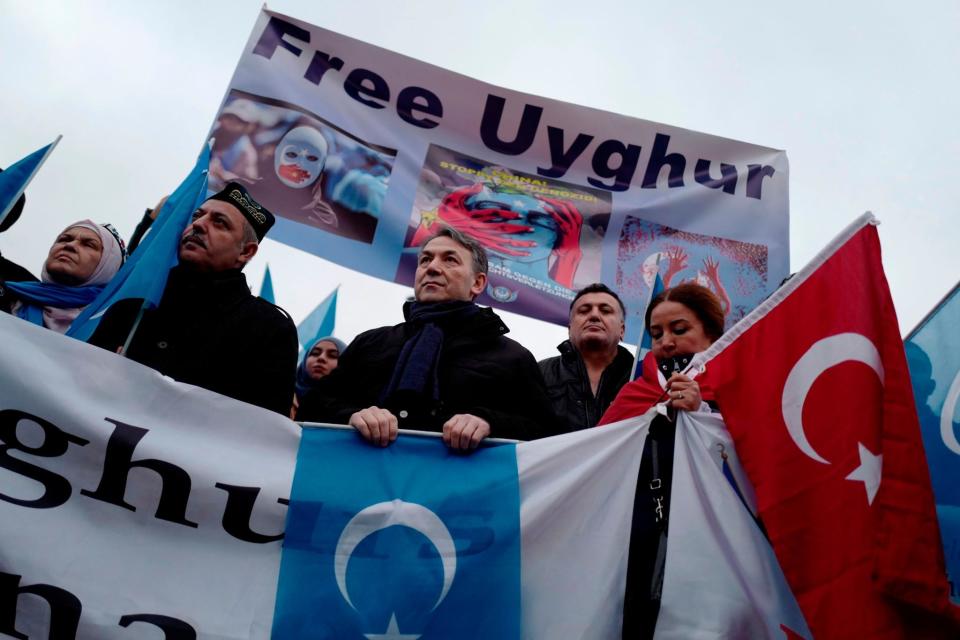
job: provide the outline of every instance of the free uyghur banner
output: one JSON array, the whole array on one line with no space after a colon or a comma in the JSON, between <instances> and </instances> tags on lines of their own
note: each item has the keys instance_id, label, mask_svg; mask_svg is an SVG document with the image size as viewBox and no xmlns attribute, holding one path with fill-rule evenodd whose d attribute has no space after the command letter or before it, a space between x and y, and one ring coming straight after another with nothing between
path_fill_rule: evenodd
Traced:
<instances>
[{"instance_id":1,"label":"free uyghur banner","mask_svg":"<svg viewBox=\"0 0 960 640\"><path fill-rule=\"evenodd\" d=\"M637 319L658 267L667 287L691 280L708 286L721 298L729 326L758 304L788 273L788 165L785 152L500 88L323 29L267 10L261 11L211 130L216 141L211 160L210 189L217 189L230 179L245 183L254 196L279 216L273 239L376 277L412 284L417 245L441 224L475 236L490 255L490 282L479 303L565 325L574 290L599 280L617 288L631 311L627 337L638 335Z\"/></svg>"}]
</instances>

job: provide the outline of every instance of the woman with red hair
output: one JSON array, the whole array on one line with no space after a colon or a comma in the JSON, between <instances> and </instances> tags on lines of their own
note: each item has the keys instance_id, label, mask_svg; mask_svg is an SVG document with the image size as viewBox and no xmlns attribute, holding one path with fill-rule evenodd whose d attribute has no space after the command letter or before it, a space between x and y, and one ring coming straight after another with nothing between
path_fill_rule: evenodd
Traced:
<instances>
[{"instance_id":1,"label":"woman with red hair","mask_svg":"<svg viewBox=\"0 0 960 640\"><path fill-rule=\"evenodd\" d=\"M629 552L623 623L623 638L652 638L659 610L667 543L675 435L675 411L714 411L713 394L704 375L694 379L685 373L694 355L705 350L722 335L724 324L724 314L720 300L707 288L693 283L685 283L663 291L652 300L646 312L645 325L652 339L652 350L643 361L643 376L625 385L599 422L602 425L641 415L657 404L664 408L651 422L640 465Z\"/></svg>"}]
</instances>

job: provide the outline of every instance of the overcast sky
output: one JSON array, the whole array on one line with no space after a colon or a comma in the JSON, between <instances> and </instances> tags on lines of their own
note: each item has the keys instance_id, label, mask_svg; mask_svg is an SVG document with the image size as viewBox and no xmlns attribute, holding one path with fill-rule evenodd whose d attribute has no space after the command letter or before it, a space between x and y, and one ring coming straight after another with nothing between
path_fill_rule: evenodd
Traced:
<instances>
[{"instance_id":1,"label":"overcast sky","mask_svg":"<svg viewBox=\"0 0 960 640\"><path fill-rule=\"evenodd\" d=\"M912 3L811 1L801 3L705 2L398 2L394 1L306 2L288 0L269 3L270 8L331 30L507 88L785 150L790 162L791 267L795 272L858 214L871 209L879 219L885 266L903 331L909 331L960 278L959 183L955 159L960 146L958 72L960 65L960 4L953 0ZM128 238L142 213L185 177L209 128L261 6L257 1L63 2L0 0L3 96L0 102L0 166L6 166L63 133L64 139L29 188L26 211L17 225L0 237L0 253L37 273L55 235L67 224L85 217L113 223ZM342 284L336 333L347 340L366 328L402 321L400 306L410 290L357 274L267 239L246 274L257 292L266 262L270 263L278 303L298 321L338 284ZM566 329L504 313L513 336L541 358L553 355Z\"/></svg>"}]
</instances>

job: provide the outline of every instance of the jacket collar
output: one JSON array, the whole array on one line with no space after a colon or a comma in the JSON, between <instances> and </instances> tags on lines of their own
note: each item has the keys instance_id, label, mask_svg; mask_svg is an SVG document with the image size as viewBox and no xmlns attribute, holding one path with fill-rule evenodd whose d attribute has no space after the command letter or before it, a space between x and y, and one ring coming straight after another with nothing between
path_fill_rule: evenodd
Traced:
<instances>
[{"instance_id":1,"label":"jacket collar","mask_svg":"<svg viewBox=\"0 0 960 640\"><path fill-rule=\"evenodd\" d=\"M170 271L166 288L163 296L165 300L176 300L208 303L215 301L223 303L228 303L237 299L251 295L244 274L238 269L231 269L219 272L208 273L195 271L184 265L177 265Z\"/></svg>"},{"instance_id":2,"label":"jacket collar","mask_svg":"<svg viewBox=\"0 0 960 640\"><path fill-rule=\"evenodd\" d=\"M578 351L569 339L560 343L557 348L561 355L561 358L564 363L573 366L582 365L583 361ZM618 368L624 366L632 366L634 357L623 345L617 345L617 353L614 359L605 369Z\"/></svg>"},{"instance_id":3,"label":"jacket collar","mask_svg":"<svg viewBox=\"0 0 960 640\"><path fill-rule=\"evenodd\" d=\"M509 332L509 329L500 317L489 307L479 307L478 312L467 318L450 332L455 335L470 333L480 336L495 335L503 335ZM409 309L412 302L408 300L404 305L403 311L405 319L409 317ZM409 330L414 328L414 323L407 321L402 324Z\"/></svg>"}]
</instances>

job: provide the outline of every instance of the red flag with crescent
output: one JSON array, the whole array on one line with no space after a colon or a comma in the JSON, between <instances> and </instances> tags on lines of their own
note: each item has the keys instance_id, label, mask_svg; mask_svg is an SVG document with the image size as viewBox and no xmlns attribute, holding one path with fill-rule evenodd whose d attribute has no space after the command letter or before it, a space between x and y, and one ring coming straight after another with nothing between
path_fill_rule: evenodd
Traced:
<instances>
[{"instance_id":1,"label":"red flag with crescent","mask_svg":"<svg viewBox=\"0 0 960 640\"><path fill-rule=\"evenodd\" d=\"M879 638L960 637L951 609L935 508L899 327L883 269L875 218L866 213L809 264L702 355L718 403L747 474L755 488L759 512L780 563L815 638Z\"/></svg>"}]
</instances>

